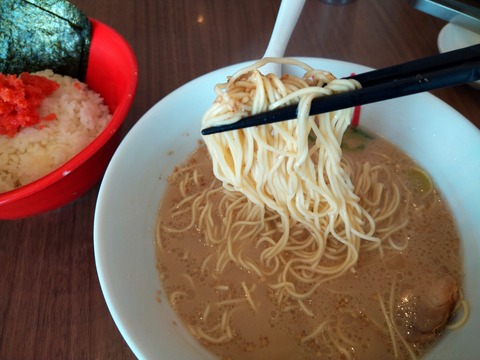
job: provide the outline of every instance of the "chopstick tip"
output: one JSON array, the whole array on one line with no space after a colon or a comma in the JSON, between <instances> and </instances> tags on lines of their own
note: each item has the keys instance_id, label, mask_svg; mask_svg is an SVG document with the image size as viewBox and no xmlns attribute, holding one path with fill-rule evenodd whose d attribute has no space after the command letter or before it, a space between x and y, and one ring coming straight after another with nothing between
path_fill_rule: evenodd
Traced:
<instances>
[{"instance_id":1,"label":"chopstick tip","mask_svg":"<svg viewBox=\"0 0 480 360\"><path fill-rule=\"evenodd\" d=\"M204 136L211 135L221 131L222 130L220 130L213 126L214 127L208 127L201 130L201 135Z\"/></svg>"}]
</instances>

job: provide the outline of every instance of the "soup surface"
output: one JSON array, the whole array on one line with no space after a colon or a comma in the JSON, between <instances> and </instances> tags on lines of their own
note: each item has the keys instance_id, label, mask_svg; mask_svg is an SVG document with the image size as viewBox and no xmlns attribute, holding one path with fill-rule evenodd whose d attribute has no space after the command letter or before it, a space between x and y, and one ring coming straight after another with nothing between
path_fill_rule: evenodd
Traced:
<instances>
[{"instance_id":1,"label":"soup surface","mask_svg":"<svg viewBox=\"0 0 480 360\"><path fill-rule=\"evenodd\" d=\"M191 212L193 201L202 201L198 195L210 188L210 200L214 205L210 221L220 224L226 215L221 200L224 190L212 174L210 158L205 146L201 145L185 163L176 168L170 177L164 198L160 204L155 245L159 272L165 296L191 334L220 359L409 359L422 356L434 341L446 335L449 330L443 330L461 300L462 269L459 240L453 220L446 205L426 174L406 155L380 137L373 138L347 132L343 146L343 155L352 166L353 171L367 162L373 167L377 164L387 164L390 172L377 178L389 190L389 184L395 183L402 192L403 213L408 216L408 226L398 223L398 230L391 235L391 243L372 251L362 251L355 267L340 277L323 283L310 295L300 299L279 296L275 285L278 274L260 276L229 261L220 270L222 241L218 239L218 245L206 240L209 235L201 225L205 212ZM244 258L257 263L261 250L253 245L243 248ZM236 224L243 222L242 214L233 214ZM312 284L297 284L299 289L305 290ZM238 231L249 231L246 222ZM282 231L272 224L271 231ZM240 202L243 195L235 194Z\"/></svg>"}]
</instances>

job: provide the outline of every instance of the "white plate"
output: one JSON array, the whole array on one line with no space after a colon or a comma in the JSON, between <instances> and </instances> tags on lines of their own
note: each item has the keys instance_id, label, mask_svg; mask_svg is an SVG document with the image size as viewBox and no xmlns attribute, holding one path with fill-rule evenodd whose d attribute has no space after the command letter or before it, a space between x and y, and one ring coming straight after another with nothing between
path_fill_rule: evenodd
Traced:
<instances>
[{"instance_id":1,"label":"white plate","mask_svg":"<svg viewBox=\"0 0 480 360\"><path fill-rule=\"evenodd\" d=\"M209 354L191 338L177 319L167 300L160 294L160 304L156 298L161 287L156 269L153 242L157 209L169 175L173 167L188 156L197 145L202 115L214 99L213 86L247 64L238 64L205 75L183 86L167 96L146 113L127 135L112 159L102 183L95 212L94 237L95 257L99 279L108 307L117 326L136 356L141 359L212 359ZM420 94L364 106L361 122L365 127L382 134L417 159L433 176L449 202L457 220L465 251L466 286L465 293L471 307L471 318L465 326L442 339L427 358L432 359L471 359L476 357L480 316L480 288L478 280L480 257L480 188L476 179L480 179L480 131L453 109L430 94ZM299 58L314 67L331 71L338 77L346 76L353 72L360 73L370 69L363 66L326 59Z\"/></svg>"},{"instance_id":2,"label":"white plate","mask_svg":"<svg viewBox=\"0 0 480 360\"><path fill-rule=\"evenodd\" d=\"M439 34L437 41L437 45L440 52L442 53L477 44L480 44L480 34L474 32L452 23L449 23L443 27ZM476 89L480 91L480 81L476 81L476 82L469 84Z\"/></svg>"}]
</instances>

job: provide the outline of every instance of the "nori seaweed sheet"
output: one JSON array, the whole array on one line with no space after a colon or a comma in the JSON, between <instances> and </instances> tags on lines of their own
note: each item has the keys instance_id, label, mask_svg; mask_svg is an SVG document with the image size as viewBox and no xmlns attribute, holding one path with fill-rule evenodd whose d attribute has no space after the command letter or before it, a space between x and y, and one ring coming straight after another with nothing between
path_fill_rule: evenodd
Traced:
<instances>
[{"instance_id":1,"label":"nori seaweed sheet","mask_svg":"<svg viewBox=\"0 0 480 360\"><path fill-rule=\"evenodd\" d=\"M31 72L52 69L55 73L71 76L83 81L85 80L92 34L91 25L88 17L72 4L64 0L0 0L0 72L6 74L19 74L24 71Z\"/></svg>"}]
</instances>

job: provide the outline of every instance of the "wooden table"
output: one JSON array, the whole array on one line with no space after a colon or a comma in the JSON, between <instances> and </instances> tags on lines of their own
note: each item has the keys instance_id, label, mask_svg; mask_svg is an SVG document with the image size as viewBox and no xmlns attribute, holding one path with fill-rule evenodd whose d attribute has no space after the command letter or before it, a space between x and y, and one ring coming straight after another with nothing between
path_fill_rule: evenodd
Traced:
<instances>
[{"instance_id":1,"label":"wooden table","mask_svg":"<svg viewBox=\"0 0 480 360\"><path fill-rule=\"evenodd\" d=\"M0 221L0 359L132 359L134 356L117 329L106 306L98 281L94 259L92 231L95 205L99 188L98 184L80 199L61 209L27 219L12 221ZM124 1L104 0L74 0L73 2L88 15L113 27L129 41L136 54L139 65L139 80L137 94L123 129L124 135L150 107L177 87L203 74L227 65L261 57L270 37L280 0L128 0ZM287 50L287 56L308 56L340 59L378 68L437 53L437 36L445 22L413 9L403 0L355 0L347 5L328 5L320 0L308 0ZM480 92L466 86L434 92L480 128Z\"/></svg>"}]
</instances>

